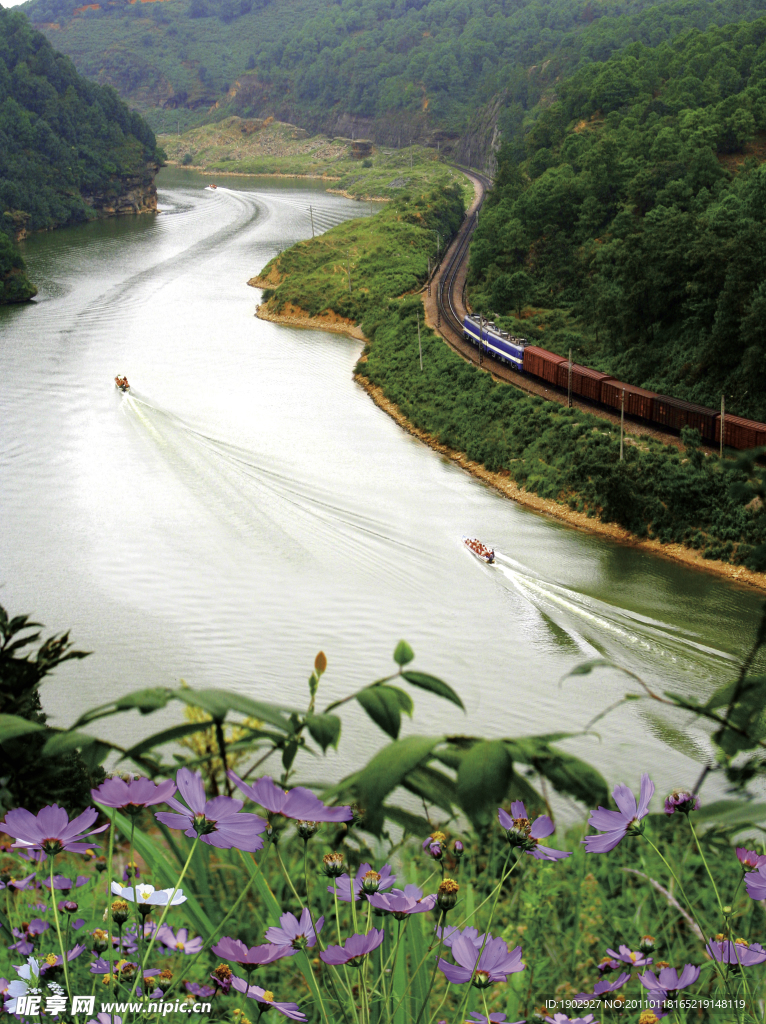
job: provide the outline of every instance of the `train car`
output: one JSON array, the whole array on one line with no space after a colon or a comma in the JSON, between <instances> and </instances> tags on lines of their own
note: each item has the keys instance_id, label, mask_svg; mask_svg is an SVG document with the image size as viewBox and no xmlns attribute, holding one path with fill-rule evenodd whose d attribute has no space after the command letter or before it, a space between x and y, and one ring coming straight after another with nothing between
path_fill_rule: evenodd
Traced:
<instances>
[{"instance_id":1,"label":"train car","mask_svg":"<svg viewBox=\"0 0 766 1024\"><path fill-rule=\"evenodd\" d=\"M711 442L715 440L717 412L713 410L692 403L662 395L658 395L654 398L652 421L663 426L679 431L685 426L698 429L702 437Z\"/></svg>"},{"instance_id":2,"label":"train car","mask_svg":"<svg viewBox=\"0 0 766 1024\"><path fill-rule=\"evenodd\" d=\"M513 336L497 327L493 322L484 320L474 315L468 315L464 318L463 327L463 338L482 351L508 364L514 369L522 373L523 367L524 351L528 343L526 339Z\"/></svg>"},{"instance_id":3,"label":"train car","mask_svg":"<svg viewBox=\"0 0 766 1024\"><path fill-rule=\"evenodd\" d=\"M602 382L612 379L611 375L574 363L571 366L571 386L572 394L597 402L601 401L601 392ZM557 367L557 385L567 391L569 384L569 362L565 358Z\"/></svg>"},{"instance_id":4,"label":"train car","mask_svg":"<svg viewBox=\"0 0 766 1024\"><path fill-rule=\"evenodd\" d=\"M529 374L540 378L552 384L557 384L557 367L562 362L566 362L565 358L538 347L529 345L524 349L523 364L524 371Z\"/></svg>"},{"instance_id":5,"label":"train car","mask_svg":"<svg viewBox=\"0 0 766 1024\"><path fill-rule=\"evenodd\" d=\"M766 424L731 415L725 413L724 420L724 445L741 450L766 446ZM721 420L720 415L716 419L714 441L720 445L721 431Z\"/></svg>"},{"instance_id":6,"label":"train car","mask_svg":"<svg viewBox=\"0 0 766 1024\"><path fill-rule=\"evenodd\" d=\"M653 418L654 401L657 396L654 392L616 380L610 379L601 383L601 402L605 405L614 409L619 410L621 406L623 391L624 393L624 411L629 415L635 416L650 420Z\"/></svg>"}]
</instances>

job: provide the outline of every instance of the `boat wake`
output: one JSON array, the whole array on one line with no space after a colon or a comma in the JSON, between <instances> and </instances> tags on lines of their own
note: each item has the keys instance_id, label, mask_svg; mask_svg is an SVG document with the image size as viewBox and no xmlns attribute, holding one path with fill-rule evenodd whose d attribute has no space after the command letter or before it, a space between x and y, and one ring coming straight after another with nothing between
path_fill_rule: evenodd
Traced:
<instances>
[{"instance_id":1,"label":"boat wake","mask_svg":"<svg viewBox=\"0 0 766 1024\"><path fill-rule=\"evenodd\" d=\"M688 676L699 682L702 675L716 680L723 670L738 664L737 659L727 653L704 644L697 638L670 624L600 600L543 578L511 557L496 550L495 561L499 578L524 600L524 605L549 625L551 632L559 642L564 638L587 658L606 657L640 674L651 664L655 677L663 664L676 675Z\"/></svg>"}]
</instances>

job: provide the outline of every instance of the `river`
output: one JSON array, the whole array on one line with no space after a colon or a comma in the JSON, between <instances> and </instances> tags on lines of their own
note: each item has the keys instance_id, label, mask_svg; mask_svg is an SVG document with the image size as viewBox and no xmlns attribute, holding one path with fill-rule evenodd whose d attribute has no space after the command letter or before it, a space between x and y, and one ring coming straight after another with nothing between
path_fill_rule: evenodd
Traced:
<instances>
[{"instance_id":1,"label":"river","mask_svg":"<svg viewBox=\"0 0 766 1024\"><path fill-rule=\"evenodd\" d=\"M462 694L468 713L415 690L416 714L402 732L512 735L580 729L631 685L612 669L559 681L590 657L606 656L637 672L654 688L701 694L731 677L755 634L762 598L714 576L568 528L502 498L400 429L351 378L361 345L341 335L276 326L253 317L258 293L245 284L279 249L310 235L309 203L319 231L368 210L302 181L226 178L213 193L195 173L164 170L159 179L161 216L111 220L35 236L22 247L39 294L33 305L0 309L0 602L13 614L29 612L52 632L70 629L74 642L94 655L61 668L43 689L44 705L56 722L71 721L76 712L138 687L177 684L231 688L274 701L304 706L313 657L322 648L330 663L320 691L320 705L391 671L394 644L405 637L417 652L414 667L442 676ZM612 782L637 783L639 771L650 768L660 788L693 782L699 767L663 741L678 726L688 755L699 756L705 736L643 702L621 708L597 725L599 735L566 740L565 747L593 761ZM304 778L336 778L384 743L384 738L355 705L346 708L341 749L323 762L305 761ZM497 566L480 564L460 544L466 532L496 547ZM132 719L118 727L121 740L171 720ZM132 393L123 396L112 386L116 372L128 375Z\"/></svg>"}]
</instances>

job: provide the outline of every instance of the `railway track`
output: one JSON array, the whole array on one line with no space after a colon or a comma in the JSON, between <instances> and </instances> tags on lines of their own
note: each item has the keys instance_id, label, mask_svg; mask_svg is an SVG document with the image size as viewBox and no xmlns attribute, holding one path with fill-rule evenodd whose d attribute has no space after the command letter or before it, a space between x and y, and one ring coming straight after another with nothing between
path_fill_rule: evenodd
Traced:
<instances>
[{"instance_id":1,"label":"railway track","mask_svg":"<svg viewBox=\"0 0 766 1024\"><path fill-rule=\"evenodd\" d=\"M487 192L492 183L488 177L471 169L458 166L459 170L480 186L480 195L476 206L466 217L448 251L442 266L435 279L437 321L435 327L446 343L463 358L489 372L497 379L506 382L523 391L563 405L567 404L567 395L554 386L535 381L513 370L488 354L480 352L463 338L463 319L467 311L465 301L465 282L470 241L477 224L480 210ZM641 437L653 437L680 448L682 444L677 436L626 416L624 422L625 434ZM572 406L616 425L620 424L620 417L591 402L572 395Z\"/></svg>"}]
</instances>

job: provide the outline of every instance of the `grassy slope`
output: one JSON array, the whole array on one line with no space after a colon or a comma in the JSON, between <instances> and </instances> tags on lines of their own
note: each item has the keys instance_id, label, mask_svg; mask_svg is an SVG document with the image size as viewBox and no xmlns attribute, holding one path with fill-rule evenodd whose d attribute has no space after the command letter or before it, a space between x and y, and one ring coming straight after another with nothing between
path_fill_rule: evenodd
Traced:
<instances>
[{"instance_id":1,"label":"grassy slope","mask_svg":"<svg viewBox=\"0 0 766 1024\"><path fill-rule=\"evenodd\" d=\"M206 170L250 174L291 174L334 178L333 187L357 198L393 198L404 189L426 190L436 185L443 186L453 181L465 188L465 178L438 161L435 150L415 146L402 150L375 147L368 167L352 156L348 140L330 139L321 135L307 137L306 132L284 123L231 117L221 122L200 126L179 135L162 135L158 140L172 162L181 163L187 154L193 158L190 166Z\"/></svg>"},{"instance_id":2,"label":"grassy slope","mask_svg":"<svg viewBox=\"0 0 766 1024\"><path fill-rule=\"evenodd\" d=\"M263 293L270 311L296 306L316 315L327 309L360 323L370 343L358 371L381 390L416 426L490 470L504 474L528 490L629 529L637 535L677 542L705 551L706 556L762 567L757 547L766 541L766 511L745 508L746 496L733 497L731 483L742 475L701 452L690 437L686 454L655 441L627 444L625 462L619 463L619 431L594 416L552 405L499 382L460 359L432 332L423 328L421 298L413 293L424 283L427 253L434 251L429 219L441 214L445 201L432 196L419 204L428 208L424 223L410 216L418 200L398 201L373 218L345 223L313 241L300 243L269 262L260 277L278 286ZM420 310L424 371L419 370L417 319ZM353 287L349 295L347 260Z\"/></svg>"}]
</instances>

